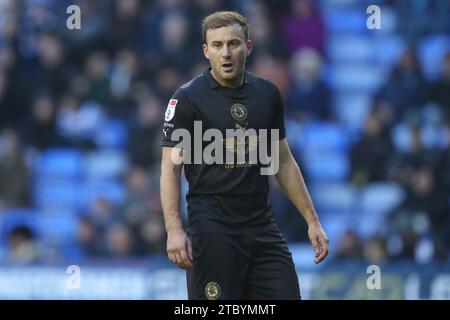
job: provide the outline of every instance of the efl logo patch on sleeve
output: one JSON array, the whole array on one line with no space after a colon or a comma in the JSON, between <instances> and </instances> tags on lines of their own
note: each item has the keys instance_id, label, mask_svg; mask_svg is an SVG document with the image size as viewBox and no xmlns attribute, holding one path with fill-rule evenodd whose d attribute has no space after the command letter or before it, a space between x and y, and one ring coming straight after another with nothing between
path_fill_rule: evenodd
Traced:
<instances>
[{"instance_id":1,"label":"efl logo patch on sleeve","mask_svg":"<svg viewBox=\"0 0 450 320\"><path fill-rule=\"evenodd\" d=\"M175 108L178 102L178 99L170 99L168 104L167 107L165 114L165 121L169 121L174 118L175 112Z\"/></svg>"}]
</instances>

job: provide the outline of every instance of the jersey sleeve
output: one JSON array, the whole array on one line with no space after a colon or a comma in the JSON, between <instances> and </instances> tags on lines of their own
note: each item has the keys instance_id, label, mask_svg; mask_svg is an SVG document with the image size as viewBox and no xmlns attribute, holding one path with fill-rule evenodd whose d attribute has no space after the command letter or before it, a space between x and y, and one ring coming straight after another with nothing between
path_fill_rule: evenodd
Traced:
<instances>
[{"instance_id":1,"label":"jersey sleeve","mask_svg":"<svg viewBox=\"0 0 450 320\"><path fill-rule=\"evenodd\" d=\"M278 129L279 131L279 140L281 140L285 138L286 137L286 133L284 117L284 111L283 100L281 94L279 90L276 86L274 86L273 97L272 102L273 100L273 111L274 113L272 125L272 129Z\"/></svg>"},{"instance_id":2,"label":"jersey sleeve","mask_svg":"<svg viewBox=\"0 0 450 320\"><path fill-rule=\"evenodd\" d=\"M175 129L184 129L190 132L192 137L193 131L193 125L195 116L193 107L185 91L180 87L174 94L168 102L165 112L164 117L164 121L162 127L162 135L161 144L162 146L173 147L179 143L179 140L172 139L172 135Z\"/></svg>"}]
</instances>

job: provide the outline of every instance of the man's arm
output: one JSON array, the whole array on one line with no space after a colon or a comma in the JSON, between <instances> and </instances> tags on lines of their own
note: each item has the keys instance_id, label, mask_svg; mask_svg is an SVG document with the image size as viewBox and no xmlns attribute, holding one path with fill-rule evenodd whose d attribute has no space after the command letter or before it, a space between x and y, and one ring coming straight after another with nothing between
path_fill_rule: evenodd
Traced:
<instances>
[{"instance_id":1,"label":"man's arm","mask_svg":"<svg viewBox=\"0 0 450 320\"><path fill-rule=\"evenodd\" d=\"M185 269L191 268L192 264L192 248L191 243L184 230L180 216L180 187L182 164L175 164L171 155L175 148L167 147L163 147L162 155L161 172L160 184L161 200L167 234L167 251L169 259L179 267Z\"/></svg>"},{"instance_id":2,"label":"man's arm","mask_svg":"<svg viewBox=\"0 0 450 320\"><path fill-rule=\"evenodd\" d=\"M320 223L320 221L314 207L300 170L295 160L292 155L286 138L279 141L279 170L275 176L281 188L299 211L302 214L308 225L308 235L315 251L315 264L320 263L328 254L328 238Z\"/></svg>"}]
</instances>

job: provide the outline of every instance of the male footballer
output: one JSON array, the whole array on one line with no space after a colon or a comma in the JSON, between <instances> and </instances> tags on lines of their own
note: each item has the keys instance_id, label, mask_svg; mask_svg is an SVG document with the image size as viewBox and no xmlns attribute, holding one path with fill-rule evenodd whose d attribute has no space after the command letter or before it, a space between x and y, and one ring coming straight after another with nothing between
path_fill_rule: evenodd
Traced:
<instances>
[{"instance_id":1,"label":"male footballer","mask_svg":"<svg viewBox=\"0 0 450 320\"><path fill-rule=\"evenodd\" d=\"M280 186L308 223L308 235L315 251L314 263L320 263L328 254L328 238L322 227L299 168L290 151L285 131L282 99L278 89L272 82L245 71L246 59L253 50L246 19L236 12L222 11L207 16L203 22L203 53L210 63L210 67L177 90L169 101L162 130L161 198L167 234L167 251L169 259L179 267L187 270L188 299L301 299L299 282L290 251L275 222L268 196L270 171L274 175ZM180 215L180 180L183 166L189 186L187 195L188 209L188 227L184 229ZM270 153L272 163L268 163L260 154Z\"/></svg>"}]
</instances>

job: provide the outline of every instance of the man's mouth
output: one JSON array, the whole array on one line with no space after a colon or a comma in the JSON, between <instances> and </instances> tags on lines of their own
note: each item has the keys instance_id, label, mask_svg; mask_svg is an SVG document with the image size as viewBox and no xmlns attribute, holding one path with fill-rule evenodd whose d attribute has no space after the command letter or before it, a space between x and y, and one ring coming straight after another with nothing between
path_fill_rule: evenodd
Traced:
<instances>
[{"instance_id":1,"label":"man's mouth","mask_svg":"<svg viewBox=\"0 0 450 320\"><path fill-rule=\"evenodd\" d=\"M232 63L225 63L223 64L222 65L222 66L226 71L231 69L233 65Z\"/></svg>"}]
</instances>

